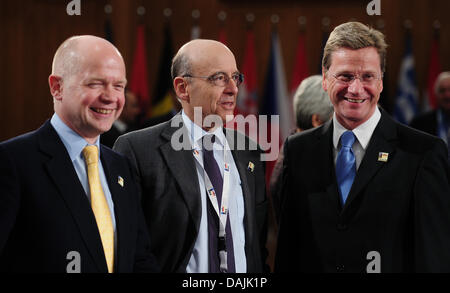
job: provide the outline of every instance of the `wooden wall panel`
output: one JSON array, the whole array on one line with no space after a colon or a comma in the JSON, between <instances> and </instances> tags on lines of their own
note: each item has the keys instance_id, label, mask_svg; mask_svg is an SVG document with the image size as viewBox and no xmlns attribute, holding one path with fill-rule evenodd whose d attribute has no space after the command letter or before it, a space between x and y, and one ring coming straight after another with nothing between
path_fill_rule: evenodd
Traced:
<instances>
[{"instance_id":1,"label":"wooden wall panel","mask_svg":"<svg viewBox=\"0 0 450 293\"><path fill-rule=\"evenodd\" d=\"M280 37L286 73L289 82L292 73L298 29L297 18L304 15L307 19L306 34L308 64L311 74L317 73L322 39L322 17L330 17L330 30L336 25L352 19L376 26L381 18L385 24L384 30L389 44L386 87L389 93L388 105L392 104L396 88L397 77L404 44L404 21L407 17L413 21L413 42L418 85L422 92L426 82L433 21L437 19L441 22L440 47L442 68L450 71L450 21L448 14L450 2L445 0L422 1L418 0L381 0L382 16L367 16L366 5L371 1L291 0L270 1L232 0L191 0L138 0L134 1L112 0L81 0L82 16L68 16L65 9L70 0L17 0L2 2L0 13L0 57L2 89L0 96L0 141L34 129L44 122L53 112L52 99L48 90L47 79L50 73L53 54L62 41L74 34L92 34L104 36L104 23L107 18L111 19L116 45L124 57L130 78L131 67L135 43L136 24L143 23L147 26L147 49L150 91L154 90L158 64L162 46L164 21L163 10L168 6L173 12L170 21L175 50L190 39L190 31L193 21L191 14L193 9L200 9L199 23L203 38L216 38L221 24L217 17L220 10L228 12L225 24L229 46L235 54L238 64L242 64L245 42L246 14L250 12L256 16L253 25L257 50L258 80L260 97L264 86L264 80L269 53L271 24L270 18L273 13L281 16L277 27ZM145 17L139 17L135 11L140 4L146 8ZM104 13L104 6L108 3L112 5L114 11L109 16Z\"/></svg>"}]
</instances>

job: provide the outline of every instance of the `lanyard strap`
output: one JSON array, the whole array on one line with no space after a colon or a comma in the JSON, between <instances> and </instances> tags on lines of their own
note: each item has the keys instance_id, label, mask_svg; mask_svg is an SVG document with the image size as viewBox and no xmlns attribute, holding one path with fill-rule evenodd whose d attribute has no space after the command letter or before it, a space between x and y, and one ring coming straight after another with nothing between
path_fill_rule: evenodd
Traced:
<instances>
[{"instance_id":1,"label":"lanyard strap","mask_svg":"<svg viewBox=\"0 0 450 293\"><path fill-rule=\"evenodd\" d=\"M228 213L229 187L230 165L227 153L226 148L224 148L223 153L224 160L224 164L222 167L224 171L223 174L223 184L222 199L220 207L220 211L217 198L214 188L208 175L203 165L203 162L200 158L200 153L196 150L193 151L194 157L196 161L203 171L204 177L205 186L208 197L216 212L220 220L219 237L225 237L225 229Z\"/></svg>"},{"instance_id":2,"label":"lanyard strap","mask_svg":"<svg viewBox=\"0 0 450 293\"><path fill-rule=\"evenodd\" d=\"M217 197L214 188L210 179L203 165L203 161L200 157L200 153L194 149L193 152L194 157L197 163L203 170L203 176L207 195L219 219L219 232L218 236L219 242L219 247L220 269L225 272L227 271L227 263L226 238L226 234L225 229L229 210L228 209L229 192L230 170L230 165L229 158L227 150L228 145L229 144L225 143L223 154L224 162L223 166L219 166L219 168L223 168L223 186L221 204L219 208Z\"/></svg>"}]
</instances>

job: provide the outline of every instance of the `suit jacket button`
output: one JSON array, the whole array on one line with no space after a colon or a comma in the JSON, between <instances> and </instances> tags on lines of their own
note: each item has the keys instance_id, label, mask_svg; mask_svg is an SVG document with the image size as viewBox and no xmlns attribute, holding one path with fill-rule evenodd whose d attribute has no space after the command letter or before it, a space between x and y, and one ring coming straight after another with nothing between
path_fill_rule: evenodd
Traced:
<instances>
[{"instance_id":1,"label":"suit jacket button","mask_svg":"<svg viewBox=\"0 0 450 293\"><path fill-rule=\"evenodd\" d=\"M338 231L342 231L347 230L348 226L346 224L342 223L338 223L337 225L337 229Z\"/></svg>"}]
</instances>

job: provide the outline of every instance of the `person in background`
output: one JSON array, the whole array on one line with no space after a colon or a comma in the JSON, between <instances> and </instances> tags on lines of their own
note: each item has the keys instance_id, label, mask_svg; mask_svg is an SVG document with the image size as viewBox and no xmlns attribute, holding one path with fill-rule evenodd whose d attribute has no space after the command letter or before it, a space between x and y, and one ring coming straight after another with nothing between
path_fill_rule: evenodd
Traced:
<instances>
[{"instance_id":1,"label":"person in background","mask_svg":"<svg viewBox=\"0 0 450 293\"><path fill-rule=\"evenodd\" d=\"M282 180L284 201L279 230L275 268L275 272L382 272L450 272L450 199L449 174L446 146L442 140L396 122L383 110L377 106L383 86L383 73L385 69L386 44L382 33L359 22L348 22L335 27L327 41L322 62L323 88L328 94L334 109L333 119L318 127L291 136L285 141Z\"/></svg>"},{"instance_id":2,"label":"person in background","mask_svg":"<svg viewBox=\"0 0 450 293\"><path fill-rule=\"evenodd\" d=\"M320 126L331 118L333 113L333 107L327 94L322 87L322 75L314 75L304 79L298 87L294 96L293 101L294 116L296 120L296 128L293 133L299 132ZM277 223L279 222L280 212L282 204L281 192L281 175L283 163L283 151L281 150L277 161L274 167L270 181L270 193Z\"/></svg>"},{"instance_id":3,"label":"person in background","mask_svg":"<svg viewBox=\"0 0 450 293\"><path fill-rule=\"evenodd\" d=\"M411 121L410 126L417 129L439 137L447 144L448 152L448 159L450 164L450 90L450 70L439 74L435 83L435 91L436 95L437 109L416 117Z\"/></svg>"},{"instance_id":4,"label":"person in background","mask_svg":"<svg viewBox=\"0 0 450 293\"><path fill-rule=\"evenodd\" d=\"M64 41L58 49L53 60L52 73L48 78L55 114L37 130L0 143L0 272L84 273L158 272L159 268L155 258L149 250L150 243L137 193L137 188L127 159L99 143L99 135L108 130L121 113L124 103L124 89L127 82L124 62L120 52L109 42L96 36L75 36Z\"/></svg>"},{"instance_id":5,"label":"person in background","mask_svg":"<svg viewBox=\"0 0 450 293\"><path fill-rule=\"evenodd\" d=\"M136 129L137 118L140 113L139 101L134 93L126 89L125 92L125 104L122 112L118 119L114 122L110 130L104 133L100 136L101 143L111 148L113 147L114 143L119 136L126 133Z\"/></svg>"}]
</instances>

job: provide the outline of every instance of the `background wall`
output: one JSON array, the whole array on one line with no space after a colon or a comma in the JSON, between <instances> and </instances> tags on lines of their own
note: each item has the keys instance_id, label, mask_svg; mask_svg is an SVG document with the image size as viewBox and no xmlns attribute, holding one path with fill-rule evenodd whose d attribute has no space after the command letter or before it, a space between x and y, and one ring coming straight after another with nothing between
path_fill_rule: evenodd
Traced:
<instances>
[{"instance_id":1,"label":"background wall","mask_svg":"<svg viewBox=\"0 0 450 293\"><path fill-rule=\"evenodd\" d=\"M193 8L200 11L199 23L202 38L217 38L222 24L227 34L227 41L239 64L242 64L245 43L246 15L251 12L256 16L253 24L257 53L259 96L261 96L269 56L271 17L275 13L281 18L277 25L281 42L287 80L291 78L299 28L298 17L303 15L307 21L305 29L308 64L311 75L317 72L321 54L322 30L330 31L334 26L349 20L357 20L377 28L382 20L389 45L385 86L388 92L387 101L383 101L388 109L392 106L400 63L404 48L404 19L410 19L413 23L412 34L418 86L422 94L426 84L429 55L435 19L440 22L440 53L442 70L450 70L450 21L450 0L381 0L381 16L368 16L365 9L370 0L349 0L345 1L323 0L272 1L230 0L147 0L109 0L81 0L81 16L68 16L65 9L70 0L16 0L2 2L0 9L0 79L1 83L0 104L0 141L37 128L53 113L52 99L49 92L47 80L51 70L52 57L60 43L70 36L77 34L92 34L104 37L104 25L107 18L111 20L115 44L122 53L128 68L128 79L130 75L135 43L136 27L139 22L146 24L147 50L150 92L154 89L161 51L165 18L162 11L166 8L172 8L170 20L175 51L190 38L190 30L194 21L191 15ZM138 6L144 6L147 12L142 18L136 12ZM217 18L219 11L226 11L227 17L223 23ZM105 4L110 4L114 10L108 16L104 11ZM331 21L328 28L323 28L322 21L325 16Z\"/></svg>"}]
</instances>

